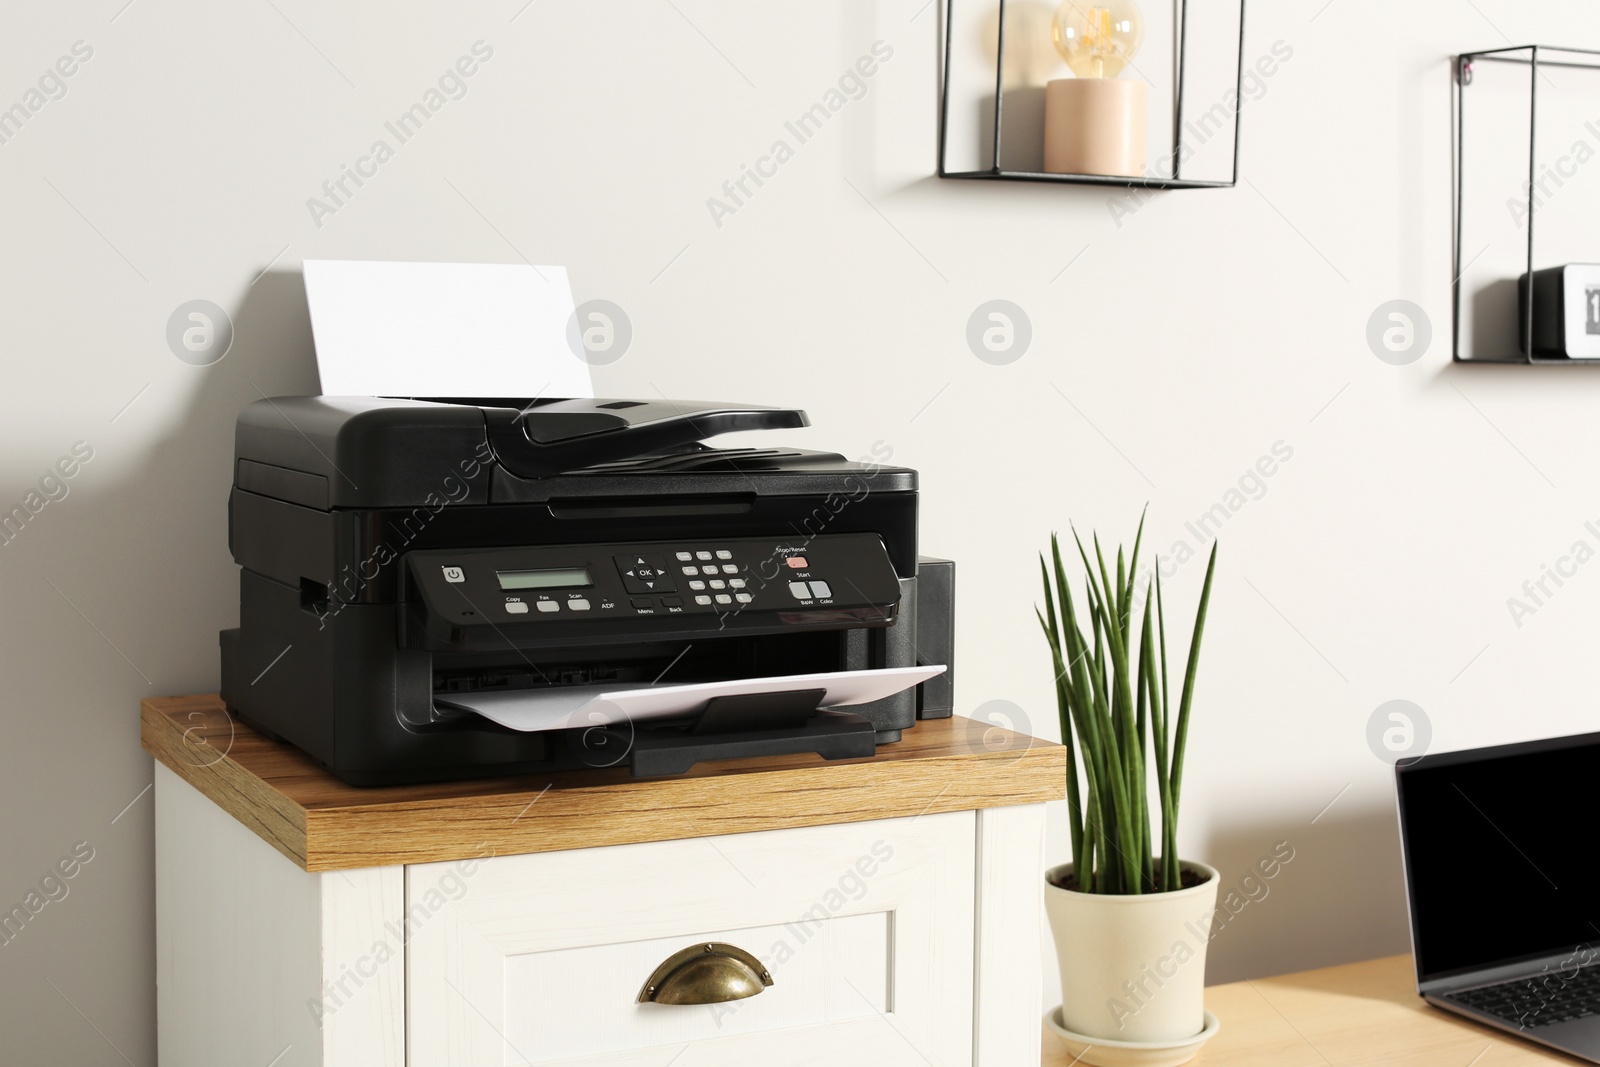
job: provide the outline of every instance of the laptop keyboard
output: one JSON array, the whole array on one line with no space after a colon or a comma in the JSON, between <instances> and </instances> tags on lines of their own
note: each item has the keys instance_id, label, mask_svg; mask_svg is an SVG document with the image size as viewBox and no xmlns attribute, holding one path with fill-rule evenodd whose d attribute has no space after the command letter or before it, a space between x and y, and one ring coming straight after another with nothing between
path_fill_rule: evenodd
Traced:
<instances>
[{"instance_id":1,"label":"laptop keyboard","mask_svg":"<svg viewBox=\"0 0 1600 1067\"><path fill-rule=\"evenodd\" d=\"M1572 975L1554 971L1531 979L1519 979L1444 995L1442 999L1461 1005L1524 1028L1532 1029L1600 1014L1600 965L1581 969Z\"/></svg>"}]
</instances>

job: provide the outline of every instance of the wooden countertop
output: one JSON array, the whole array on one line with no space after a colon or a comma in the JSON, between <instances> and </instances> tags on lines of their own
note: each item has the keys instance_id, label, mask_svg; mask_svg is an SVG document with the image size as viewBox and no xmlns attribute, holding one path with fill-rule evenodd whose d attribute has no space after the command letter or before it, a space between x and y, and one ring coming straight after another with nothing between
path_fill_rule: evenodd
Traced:
<instances>
[{"instance_id":1,"label":"wooden countertop","mask_svg":"<svg viewBox=\"0 0 1600 1067\"><path fill-rule=\"evenodd\" d=\"M703 763L684 776L637 780L623 768L399 787L355 788L336 779L296 748L264 738L230 716L215 694L144 700L141 705L141 740L144 749L304 869L319 871L427 862L715 835L1043 802L1065 796L1065 751L1060 745L957 718L923 721L873 758L827 762L812 754Z\"/></svg>"},{"instance_id":2,"label":"wooden countertop","mask_svg":"<svg viewBox=\"0 0 1600 1067\"><path fill-rule=\"evenodd\" d=\"M1213 986L1206 991L1207 1007L1220 1018L1220 1031L1190 1063L1197 1067L1514 1067L1518 1065L1578 1063L1575 1059L1427 1005L1416 993L1411 956L1404 955L1270 978ZM1060 1039L1046 1029L1042 1067L1066 1067L1073 1062Z\"/></svg>"}]
</instances>

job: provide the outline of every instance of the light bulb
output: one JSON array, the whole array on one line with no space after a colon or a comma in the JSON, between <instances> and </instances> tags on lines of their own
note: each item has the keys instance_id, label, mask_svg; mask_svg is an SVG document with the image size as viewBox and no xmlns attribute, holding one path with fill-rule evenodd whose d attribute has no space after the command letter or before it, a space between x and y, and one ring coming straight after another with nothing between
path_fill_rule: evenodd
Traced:
<instances>
[{"instance_id":1,"label":"light bulb","mask_svg":"<svg viewBox=\"0 0 1600 1067\"><path fill-rule=\"evenodd\" d=\"M1056 12L1052 25L1052 42L1078 78L1108 79L1117 77L1142 43L1144 26L1141 11L1133 0L1066 0Z\"/></svg>"}]
</instances>

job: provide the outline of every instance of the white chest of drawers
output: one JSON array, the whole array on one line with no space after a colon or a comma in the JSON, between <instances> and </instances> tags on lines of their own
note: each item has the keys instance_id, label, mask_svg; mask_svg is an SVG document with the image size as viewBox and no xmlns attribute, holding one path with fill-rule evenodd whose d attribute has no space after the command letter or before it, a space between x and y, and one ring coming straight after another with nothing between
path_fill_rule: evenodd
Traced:
<instances>
[{"instance_id":1,"label":"white chest of drawers","mask_svg":"<svg viewBox=\"0 0 1600 1067\"><path fill-rule=\"evenodd\" d=\"M830 764L799 757L705 765L683 778L638 782L616 774L371 790L350 790L298 755L227 721L212 697L145 702L144 746L157 756L159 1060L164 1067L468 1067L534 1064L550 1067L731 1067L736 1064L1008 1067L1039 1062L1042 804L1063 791L1060 748L1018 735L979 731L960 719L924 722L873 760ZM698 1004L640 1003L646 980L663 960L695 946L733 947L756 959L771 984L749 998Z\"/></svg>"}]
</instances>

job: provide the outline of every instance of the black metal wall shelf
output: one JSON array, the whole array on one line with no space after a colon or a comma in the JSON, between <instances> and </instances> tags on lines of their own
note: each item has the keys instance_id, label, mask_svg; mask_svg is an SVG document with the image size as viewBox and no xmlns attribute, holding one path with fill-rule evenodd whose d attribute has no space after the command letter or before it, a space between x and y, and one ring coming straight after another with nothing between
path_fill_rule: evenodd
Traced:
<instances>
[{"instance_id":1,"label":"black metal wall shelf","mask_svg":"<svg viewBox=\"0 0 1600 1067\"><path fill-rule=\"evenodd\" d=\"M1171 178L1136 178L1124 176L1077 175L993 169L985 171L940 172L939 177L948 179L1013 181L1064 184L1111 186L1135 188L1167 189L1230 188L1236 186L1236 180L1217 181Z\"/></svg>"},{"instance_id":2,"label":"black metal wall shelf","mask_svg":"<svg viewBox=\"0 0 1600 1067\"><path fill-rule=\"evenodd\" d=\"M1475 260L1463 264L1463 237L1466 196L1465 159L1466 107L1467 89L1473 84L1475 64L1486 63L1524 64L1529 68L1528 97L1527 180L1524 203L1527 232L1523 276L1532 276L1535 260L1535 224L1539 201L1534 191L1539 179L1538 135L1538 93L1542 68L1583 69L1600 73L1600 51L1548 45L1524 45L1462 53L1455 58L1453 83L1456 124L1454 141L1453 268L1452 295L1452 362L1466 364L1541 366L1569 366L1600 365L1600 358L1545 357L1535 354L1533 341L1534 299L1531 290L1519 304L1517 328L1520 334L1520 351L1513 354L1467 355L1462 354L1463 276Z\"/></svg>"},{"instance_id":3,"label":"black metal wall shelf","mask_svg":"<svg viewBox=\"0 0 1600 1067\"><path fill-rule=\"evenodd\" d=\"M937 176L943 179L1007 181L1071 185L1108 186L1162 190L1175 189L1232 188L1237 184L1239 165L1239 142L1244 64L1245 0L1238 0L1238 36L1233 88L1232 169L1227 179L1188 179L1181 175L1184 144L1188 27L1188 3L1177 0L1173 54L1174 93L1171 151L1171 174L1140 177L1054 173L1001 167L1004 115L1007 0L999 0L996 33L993 121L990 157L995 165L981 169L951 170L948 165L950 98L956 0L946 0L944 7L944 58L941 83Z\"/></svg>"}]
</instances>

